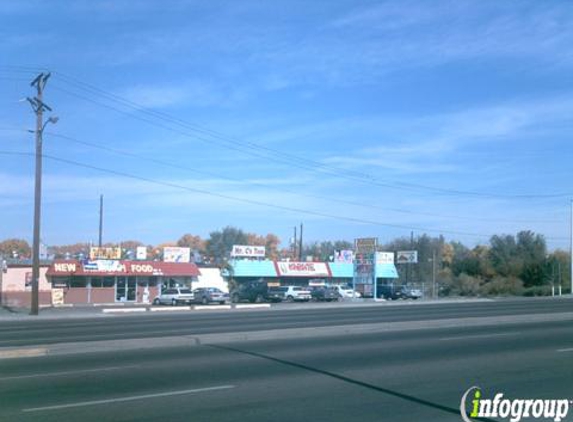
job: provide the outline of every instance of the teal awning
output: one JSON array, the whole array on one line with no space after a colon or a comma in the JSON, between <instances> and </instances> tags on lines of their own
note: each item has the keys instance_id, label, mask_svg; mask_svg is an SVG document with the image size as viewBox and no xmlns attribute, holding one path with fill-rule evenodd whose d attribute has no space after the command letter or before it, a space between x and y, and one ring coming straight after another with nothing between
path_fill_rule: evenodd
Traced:
<instances>
[{"instance_id":1,"label":"teal awning","mask_svg":"<svg viewBox=\"0 0 573 422\"><path fill-rule=\"evenodd\" d=\"M242 260L235 260L230 262L233 268L234 272L234 277L273 277L273 278L277 277L275 266L273 261L263 260L264 261Z\"/></svg>"}]
</instances>

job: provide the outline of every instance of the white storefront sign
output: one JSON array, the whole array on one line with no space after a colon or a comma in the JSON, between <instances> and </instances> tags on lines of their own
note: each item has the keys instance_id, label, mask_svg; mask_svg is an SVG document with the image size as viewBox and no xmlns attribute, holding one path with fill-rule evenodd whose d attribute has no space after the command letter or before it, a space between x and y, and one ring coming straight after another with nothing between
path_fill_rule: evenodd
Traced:
<instances>
[{"instance_id":1,"label":"white storefront sign","mask_svg":"<svg viewBox=\"0 0 573 422\"><path fill-rule=\"evenodd\" d=\"M312 262L277 262L276 265L279 276L306 277L330 277L329 269L326 263Z\"/></svg>"},{"instance_id":2,"label":"white storefront sign","mask_svg":"<svg viewBox=\"0 0 573 422\"><path fill-rule=\"evenodd\" d=\"M264 258L266 254L266 248L263 246L258 246L238 245L234 245L231 253L231 257L249 257Z\"/></svg>"},{"instance_id":3,"label":"white storefront sign","mask_svg":"<svg viewBox=\"0 0 573 422\"><path fill-rule=\"evenodd\" d=\"M379 264L394 264L394 253L392 252L378 252L376 255L376 263Z\"/></svg>"}]
</instances>

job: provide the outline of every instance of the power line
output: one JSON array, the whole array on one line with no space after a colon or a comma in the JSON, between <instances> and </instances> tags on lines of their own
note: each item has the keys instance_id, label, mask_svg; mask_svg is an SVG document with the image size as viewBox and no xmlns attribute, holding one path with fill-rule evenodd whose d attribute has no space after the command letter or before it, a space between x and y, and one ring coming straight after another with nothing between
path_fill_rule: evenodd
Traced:
<instances>
[{"instance_id":1,"label":"power line","mask_svg":"<svg viewBox=\"0 0 573 422\"><path fill-rule=\"evenodd\" d=\"M222 147L257 157L308 170L324 172L354 181L375 186L400 190L423 191L447 195L483 197L505 199L546 199L567 198L572 197L573 193L535 194L502 194L470 191L436 187L413 183L401 182L383 183L367 174L342 169L290 154L257 144L241 140L192 124L163 112L151 110L135 102L104 90L60 72L53 72L58 74L63 82L126 107L155 119L184 127L195 132L206 134L210 138L175 129L174 128L120 109L62 88L57 88L62 92L131 117L176 133L212 144L214 138L225 143L217 142ZM19 66L2 66L21 72L30 72L34 68ZM293 158L297 163L292 160L285 160L274 156L283 157L287 156ZM264 152L253 151L253 149Z\"/></svg>"},{"instance_id":2,"label":"power line","mask_svg":"<svg viewBox=\"0 0 573 422\"><path fill-rule=\"evenodd\" d=\"M191 187L171 182L162 181L125 172L92 165L51 155L45 154L42 156L46 159L74 166L93 170L104 173L110 174L161 186L192 192L238 202L302 214L351 222L356 223L424 232L442 233L455 235L488 238L492 235L457 231L432 229L428 228L386 223L376 221L338 215L269 203L261 201L243 198L234 196ZM22 155L28 156L33 154L24 152L0 151L1 155Z\"/></svg>"},{"instance_id":3,"label":"power line","mask_svg":"<svg viewBox=\"0 0 573 422\"><path fill-rule=\"evenodd\" d=\"M285 206L218 193L207 190L195 188L175 183L162 181L125 172L100 167L76 161L44 154L43 157L50 160L92 170L158 185L216 197L233 201L282 210L286 211L339 220L347 221L355 223L410 230L421 232L430 232L444 234L484 238L489 238L493 235L458 231L435 229L420 227L386 223L376 221L338 215L320 212L293 207ZM2 155L32 156L35 154L28 152L0 151ZM555 240L564 240L569 239L564 237L546 237L546 239Z\"/></svg>"},{"instance_id":4,"label":"power line","mask_svg":"<svg viewBox=\"0 0 573 422\"><path fill-rule=\"evenodd\" d=\"M267 184L252 182L246 182L242 179L234 178L211 172L199 170L193 168L154 158L146 157L142 155L102 145L98 143L89 142L65 135L49 132L48 135L58 138L111 153L146 161L168 167L191 172L198 174L211 176L234 182L261 187L267 189L276 189L275 187ZM280 191L306 197L330 201L338 203L383 211L387 211L412 215L419 215L432 217L457 219L475 221L492 221L514 223L530 223L532 220L500 219L482 218L465 216L447 215L392 208L381 207L367 202L359 202L346 200L322 195L310 194L281 187ZM536 223L556 223L556 220L535 220Z\"/></svg>"},{"instance_id":5,"label":"power line","mask_svg":"<svg viewBox=\"0 0 573 422\"><path fill-rule=\"evenodd\" d=\"M287 161L256 153L249 149L255 149L270 154L290 157L303 164L303 168L315 171L319 169L341 177L386 188L420 190L449 195L484 197L510 199L543 199L572 197L573 193L537 194L502 194L470 191L446 188L434 187L415 183L399 182L381 182L377 179L367 174L342 169L304 158L250 142L244 141L225 135L213 130L194 125L165 113L151 110L135 102L106 91L57 71L63 81L82 89L86 90L137 111L162 120L167 121L210 136L208 142L212 142L212 137L225 142L225 147L261 158L269 159L300 168L300 164L295 166L291 160ZM121 110L108 106L109 108L136 118L132 113L126 113ZM204 140L196 134L182 133L182 134ZM96 104L106 107L97 101L90 100ZM76 94L75 95L83 99L87 99ZM149 120L143 120L153 125Z\"/></svg>"}]
</instances>

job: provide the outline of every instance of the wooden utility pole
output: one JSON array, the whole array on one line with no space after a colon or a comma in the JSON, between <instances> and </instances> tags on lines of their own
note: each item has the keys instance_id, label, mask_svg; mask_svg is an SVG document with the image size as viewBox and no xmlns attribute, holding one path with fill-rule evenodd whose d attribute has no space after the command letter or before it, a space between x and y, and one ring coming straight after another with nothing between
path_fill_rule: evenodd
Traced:
<instances>
[{"instance_id":1,"label":"wooden utility pole","mask_svg":"<svg viewBox=\"0 0 573 422\"><path fill-rule=\"evenodd\" d=\"M51 73L41 73L31 82L31 86L36 87L37 91L36 97L27 99L36 115L35 143L36 147L35 162L35 186L34 209L33 243L32 254L32 280L31 315L38 315L39 311L39 294L40 242L41 202L42 170L42 153L43 131L48 123L57 123L58 117L50 117L47 121L43 122L43 112L53 110L43 102L43 92Z\"/></svg>"}]
</instances>

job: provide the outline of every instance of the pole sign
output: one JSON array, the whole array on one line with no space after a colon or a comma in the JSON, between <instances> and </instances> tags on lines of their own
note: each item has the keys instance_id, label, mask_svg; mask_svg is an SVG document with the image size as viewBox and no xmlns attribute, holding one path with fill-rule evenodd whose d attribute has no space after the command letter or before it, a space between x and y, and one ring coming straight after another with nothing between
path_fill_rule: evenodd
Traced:
<instances>
[{"instance_id":1,"label":"pole sign","mask_svg":"<svg viewBox=\"0 0 573 422\"><path fill-rule=\"evenodd\" d=\"M355 285L356 284L370 285L373 284L375 267L375 253L360 253L355 256L354 263L354 272L353 276Z\"/></svg>"},{"instance_id":2,"label":"pole sign","mask_svg":"<svg viewBox=\"0 0 573 422\"><path fill-rule=\"evenodd\" d=\"M398 251L397 254L396 263L401 264L413 264L418 263L418 252L416 251Z\"/></svg>"},{"instance_id":3,"label":"pole sign","mask_svg":"<svg viewBox=\"0 0 573 422\"><path fill-rule=\"evenodd\" d=\"M355 240L355 254L353 270L353 290L356 290L355 285L360 284L366 286L374 285L376 277L375 270L376 272L376 251L378 240L377 238L359 238ZM366 289L362 291L366 293Z\"/></svg>"},{"instance_id":4,"label":"pole sign","mask_svg":"<svg viewBox=\"0 0 573 422\"><path fill-rule=\"evenodd\" d=\"M122 252L120 247L90 247L89 260L117 260L121 259L121 252Z\"/></svg>"},{"instance_id":5,"label":"pole sign","mask_svg":"<svg viewBox=\"0 0 573 422\"><path fill-rule=\"evenodd\" d=\"M376 251L377 243L377 238L357 238L359 239L355 239L355 247L356 253L372 253Z\"/></svg>"}]
</instances>

